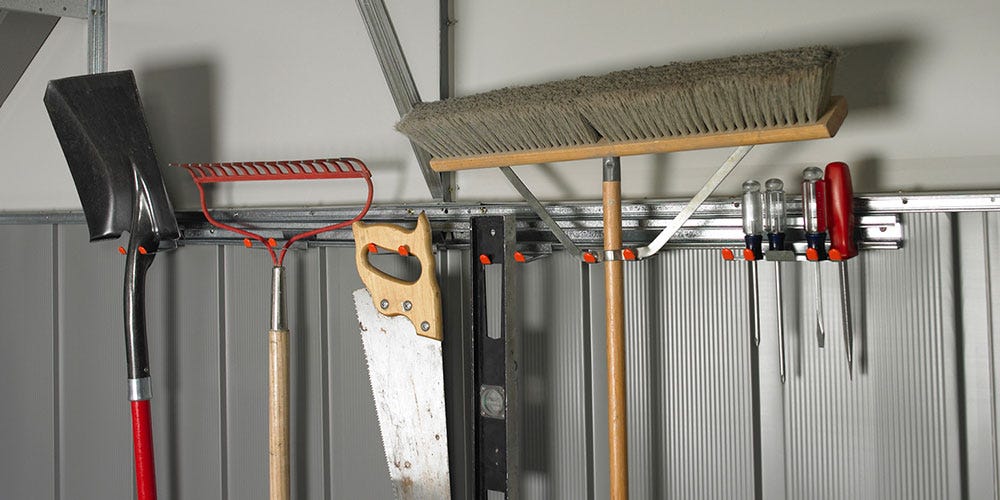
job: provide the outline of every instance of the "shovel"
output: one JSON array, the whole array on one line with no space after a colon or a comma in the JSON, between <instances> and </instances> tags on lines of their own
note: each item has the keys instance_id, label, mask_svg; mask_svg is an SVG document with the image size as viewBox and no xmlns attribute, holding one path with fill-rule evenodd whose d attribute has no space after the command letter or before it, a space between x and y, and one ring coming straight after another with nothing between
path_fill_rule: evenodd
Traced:
<instances>
[{"instance_id":1,"label":"shovel","mask_svg":"<svg viewBox=\"0 0 1000 500\"><path fill-rule=\"evenodd\" d=\"M151 386L145 324L145 275L158 251L175 247L179 232L171 205L164 186L148 131L133 73L128 71L74 77L50 81L44 97L44 101L77 188L92 241L117 238L126 230L129 234L125 275L124 284L124 309L128 394L131 410L137 495L138 500L155 500L156 491L150 408Z\"/></svg>"}]
</instances>

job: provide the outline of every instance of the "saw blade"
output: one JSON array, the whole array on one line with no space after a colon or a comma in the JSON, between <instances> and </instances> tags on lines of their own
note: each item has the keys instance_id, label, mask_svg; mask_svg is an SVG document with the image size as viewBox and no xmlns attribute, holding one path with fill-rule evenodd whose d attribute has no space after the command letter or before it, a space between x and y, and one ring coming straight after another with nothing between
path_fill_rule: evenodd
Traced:
<instances>
[{"instance_id":1,"label":"saw blade","mask_svg":"<svg viewBox=\"0 0 1000 500\"><path fill-rule=\"evenodd\" d=\"M450 488L441 342L418 335L412 323L404 316L386 316L377 312L367 288L354 291L354 300L386 459L396 498L400 500L450 499Z\"/></svg>"}]
</instances>

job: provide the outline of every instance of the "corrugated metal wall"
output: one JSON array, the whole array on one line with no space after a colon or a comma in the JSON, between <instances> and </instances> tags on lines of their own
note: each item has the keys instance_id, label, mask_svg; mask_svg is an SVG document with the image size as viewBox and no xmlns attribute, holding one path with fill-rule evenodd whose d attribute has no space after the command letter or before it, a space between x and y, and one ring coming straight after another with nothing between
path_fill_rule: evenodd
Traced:
<instances>
[{"instance_id":1,"label":"corrugated metal wall","mask_svg":"<svg viewBox=\"0 0 1000 500\"><path fill-rule=\"evenodd\" d=\"M812 274L805 264L783 266L789 378L783 386L778 378L772 263L761 263L762 344L760 352L764 498L827 499L998 498L998 372L995 315L1000 312L1000 268L990 254L1000 243L1000 214L907 214L905 250L869 252L851 263L856 328L854 380L847 378L835 266L823 264L827 348L815 347ZM112 243L88 244L84 226L0 226L1 287L0 412L0 497L14 499L131 498L131 453L123 366L120 286L124 261ZM713 250L677 250L627 267L630 480L634 499L752 498L754 490L745 266L721 261ZM269 263L262 253L235 247L191 246L158 258L149 277L149 312L157 467L162 497L254 499L266 497L265 331L267 318ZM571 499L608 497L602 273L561 254L521 266L524 349L524 489L526 498ZM295 498L372 499L391 498L350 292L359 287L352 249L330 247L292 253L288 262L291 335ZM467 312L456 306L467 293L468 255L450 250L439 255L452 333L466 331Z\"/></svg>"}]
</instances>

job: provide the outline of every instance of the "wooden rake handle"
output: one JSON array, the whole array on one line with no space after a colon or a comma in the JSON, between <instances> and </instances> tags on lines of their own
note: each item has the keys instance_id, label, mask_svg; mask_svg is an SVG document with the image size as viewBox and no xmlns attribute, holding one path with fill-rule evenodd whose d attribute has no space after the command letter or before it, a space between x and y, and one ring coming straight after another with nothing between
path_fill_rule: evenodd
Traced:
<instances>
[{"instance_id":1,"label":"wooden rake handle","mask_svg":"<svg viewBox=\"0 0 1000 500\"><path fill-rule=\"evenodd\" d=\"M288 500L290 496L290 449L289 428L290 424L289 391L289 330L287 325L285 291L285 267L276 265L272 270L272 288L271 317L269 333L268 366L269 460L269 472L270 500Z\"/></svg>"},{"instance_id":2,"label":"wooden rake handle","mask_svg":"<svg viewBox=\"0 0 1000 500\"><path fill-rule=\"evenodd\" d=\"M415 229L408 230L392 224L371 224L356 222L352 225L356 247L356 264L360 278L370 293L376 310L387 316L403 315L412 322L418 335L437 340L443 340L440 293L436 276L436 267L431 242L430 224L424 212L420 212ZM421 266L421 275L416 281L408 282L387 274L377 269L369 262L368 254L378 247L417 257Z\"/></svg>"},{"instance_id":3,"label":"wooden rake handle","mask_svg":"<svg viewBox=\"0 0 1000 500\"><path fill-rule=\"evenodd\" d=\"M288 379L289 343L289 330L269 330L269 390L268 394L269 404L269 472L270 500L288 500L290 495L289 422L289 384Z\"/></svg>"}]
</instances>

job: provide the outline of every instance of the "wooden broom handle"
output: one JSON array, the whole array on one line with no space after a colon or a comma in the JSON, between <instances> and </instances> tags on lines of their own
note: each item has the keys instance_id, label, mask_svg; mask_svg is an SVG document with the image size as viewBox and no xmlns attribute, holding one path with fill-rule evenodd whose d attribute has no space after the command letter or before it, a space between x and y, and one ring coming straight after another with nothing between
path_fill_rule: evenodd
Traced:
<instances>
[{"instance_id":1,"label":"wooden broom handle","mask_svg":"<svg viewBox=\"0 0 1000 500\"><path fill-rule=\"evenodd\" d=\"M628 496L627 432L626 423L626 380L624 292L623 260L605 260L606 332L608 393L608 411L610 496L611 500L626 500ZM620 169L618 157L604 158L604 181L602 185L604 249L621 251L622 244Z\"/></svg>"},{"instance_id":2,"label":"wooden broom handle","mask_svg":"<svg viewBox=\"0 0 1000 500\"><path fill-rule=\"evenodd\" d=\"M289 330L269 330L269 463L270 500L286 500L290 499L289 460L289 385L288 380Z\"/></svg>"}]
</instances>

